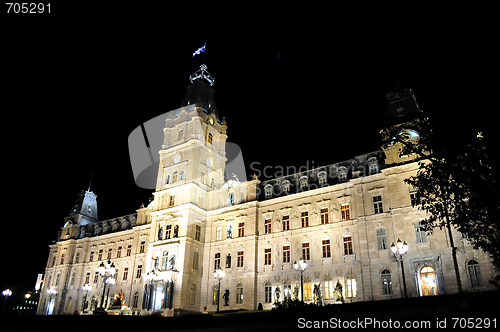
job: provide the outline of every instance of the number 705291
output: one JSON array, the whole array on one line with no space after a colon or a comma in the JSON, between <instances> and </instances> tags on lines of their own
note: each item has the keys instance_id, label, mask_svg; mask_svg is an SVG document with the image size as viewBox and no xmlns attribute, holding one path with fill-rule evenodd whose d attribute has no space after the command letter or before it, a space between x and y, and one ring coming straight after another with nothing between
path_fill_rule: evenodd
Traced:
<instances>
[{"instance_id":1,"label":"number 705291","mask_svg":"<svg viewBox=\"0 0 500 332\"><path fill-rule=\"evenodd\" d=\"M50 14L51 10L51 3L6 3L7 9L7 14L39 14L46 13Z\"/></svg>"}]
</instances>

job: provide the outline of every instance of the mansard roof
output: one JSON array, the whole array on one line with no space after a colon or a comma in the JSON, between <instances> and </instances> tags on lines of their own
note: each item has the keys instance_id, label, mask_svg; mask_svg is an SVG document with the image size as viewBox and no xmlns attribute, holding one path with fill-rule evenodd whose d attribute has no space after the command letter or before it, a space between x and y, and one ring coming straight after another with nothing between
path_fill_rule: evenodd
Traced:
<instances>
[{"instance_id":1,"label":"mansard roof","mask_svg":"<svg viewBox=\"0 0 500 332\"><path fill-rule=\"evenodd\" d=\"M258 200L260 201L302 192L341 183L347 182L351 179L372 175L380 172L385 167L384 158L384 154L382 150L378 150L373 152L357 156L351 159L325 166L318 167L308 170L283 176L268 180L262 181L259 186ZM371 165L377 165L373 168L370 168Z\"/></svg>"},{"instance_id":2,"label":"mansard roof","mask_svg":"<svg viewBox=\"0 0 500 332\"><path fill-rule=\"evenodd\" d=\"M131 214L96 222L92 224L88 224L81 227L80 231L79 238L90 237L112 233L130 229L136 226L137 217L137 213L133 213Z\"/></svg>"}]
</instances>

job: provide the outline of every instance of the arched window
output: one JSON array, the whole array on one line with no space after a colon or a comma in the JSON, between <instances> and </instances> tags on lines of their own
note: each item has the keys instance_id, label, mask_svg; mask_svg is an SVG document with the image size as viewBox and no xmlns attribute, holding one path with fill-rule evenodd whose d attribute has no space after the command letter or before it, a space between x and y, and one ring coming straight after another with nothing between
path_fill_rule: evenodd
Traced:
<instances>
[{"instance_id":1,"label":"arched window","mask_svg":"<svg viewBox=\"0 0 500 332\"><path fill-rule=\"evenodd\" d=\"M479 263L475 260L470 260L467 264L467 270L470 282L471 287L473 288L480 287L481 285L480 270Z\"/></svg>"},{"instance_id":2,"label":"arched window","mask_svg":"<svg viewBox=\"0 0 500 332\"><path fill-rule=\"evenodd\" d=\"M375 174L379 172L378 162L376 158L374 157L372 157L368 159L368 163L369 173L370 175Z\"/></svg>"},{"instance_id":3,"label":"arched window","mask_svg":"<svg viewBox=\"0 0 500 332\"><path fill-rule=\"evenodd\" d=\"M173 183L177 182L178 174L178 173L176 170L173 174L172 179L172 183Z\"/></svg>"},{"instance_id":4,"label":"arched window","mask_svg":"<svg viewBox=\"0 0 500 332\"><path fill-rule=\"evenodd\" d=\"M382 295L391 295L392 293L392 283L391 274L389 270L385 269L381 272L381 281L382 291Z\"/></svg>"},{"instance_id":5,"label":"arched window","mask_svg":"<svg viewBox=\"0 0 500 332\"><path fill-rule=\"evenodd\" d=\"M210 145L211 144L213 140L213 136L210 132L207 137L207 141Z\"/></svg>"},{"instance_id":6,"label":"arched window","mask_svg":"<svg viewBox=\"0 0 500 332\"><path fill-rule=\"evenodd\" d=\"M357 286L356 282L355 275L351 273L349 273L346 277L346 288L345 293L346 291L346 297L356 297L357 293Z\"/></svg>"},{"instance_id":7,"label":"arched window","mask_svg":"<svg viewBox=\"0 0 500 332\"><path fill-rule=\"evenodd\" d=\"M240 283L238 283L236 287L236 301L234 301L238 304L242 304L243 302L243 285Z\"/></svg>"},{"instance_id":8,"label":"arched window","mask_svg":"<svg viewBox=\"0 0 500 332\"><path fill-rule=\"evenodd\" d=\"M420 290L421 296L428 296L437 295L437 290L436 275L434 269L430 266L424 266L420 271L420 282L421 288Z\"/></svg>"}]
</instances>

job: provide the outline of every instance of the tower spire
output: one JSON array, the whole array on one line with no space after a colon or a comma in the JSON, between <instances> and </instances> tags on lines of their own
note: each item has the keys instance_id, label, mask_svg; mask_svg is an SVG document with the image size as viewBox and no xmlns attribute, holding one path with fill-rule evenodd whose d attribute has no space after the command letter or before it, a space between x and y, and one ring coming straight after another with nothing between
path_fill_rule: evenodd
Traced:
<instances>
[{"instance_id":1,"label":"tower spire","mask_svg":"<svg viewBox=\"0 0 500 332\"><path fill-rule=\"evenodd\" d=\"M93 173L91 173L91 175L88 188L87 192L90 192L91 185L93 176Z\"/></svg>"}]
</instances>

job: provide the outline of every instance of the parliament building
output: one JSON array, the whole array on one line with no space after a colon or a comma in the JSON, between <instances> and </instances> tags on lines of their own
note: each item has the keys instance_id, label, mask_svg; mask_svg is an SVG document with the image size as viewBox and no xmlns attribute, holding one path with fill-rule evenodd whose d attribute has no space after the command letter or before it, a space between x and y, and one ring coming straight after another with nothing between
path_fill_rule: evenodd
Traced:
<instances>
[{"instance_id":1,"label":"parliament building","mask_svg":"<svg viewBox=\"0 0 500 332\"><path fill-rule=\"evenodd\" d=\"M165 316L206 311L271 308L275 302L302 298L306 302L333 303L380 300L405 297L432 296L459 292L447 229L437 230L431 235L422 230L420 222L427 214L412 205L414 191L403 180L417 173L418 163L413 155L399 155L400 145L381 140L382 149L330 164L264 181L254 176L249 181L241 182L226 171L227 124L217 113L213 93L214 81L204 65L193 75L181 108L161 119L164 138L160 150L152 202L130 214L106 220L98 220L97 195L89 190L81 192L62 225L58 239L50 245L37 314L91 313L98 308L114 308L134 314L160 313ZM474 249L460 233L453 229L452 234L456 250L461 283L464 291L480 291L495 287L489 282L494 276L494 269L488 254ZM387 118L391 124L401 126L413 140L419 138L418 128L405 128L405 122L422 116L411 90L402 89L387 95ZM394 255L390 245L399 241L407 245L407 254Z\"/></svg>"}]
</instances>

